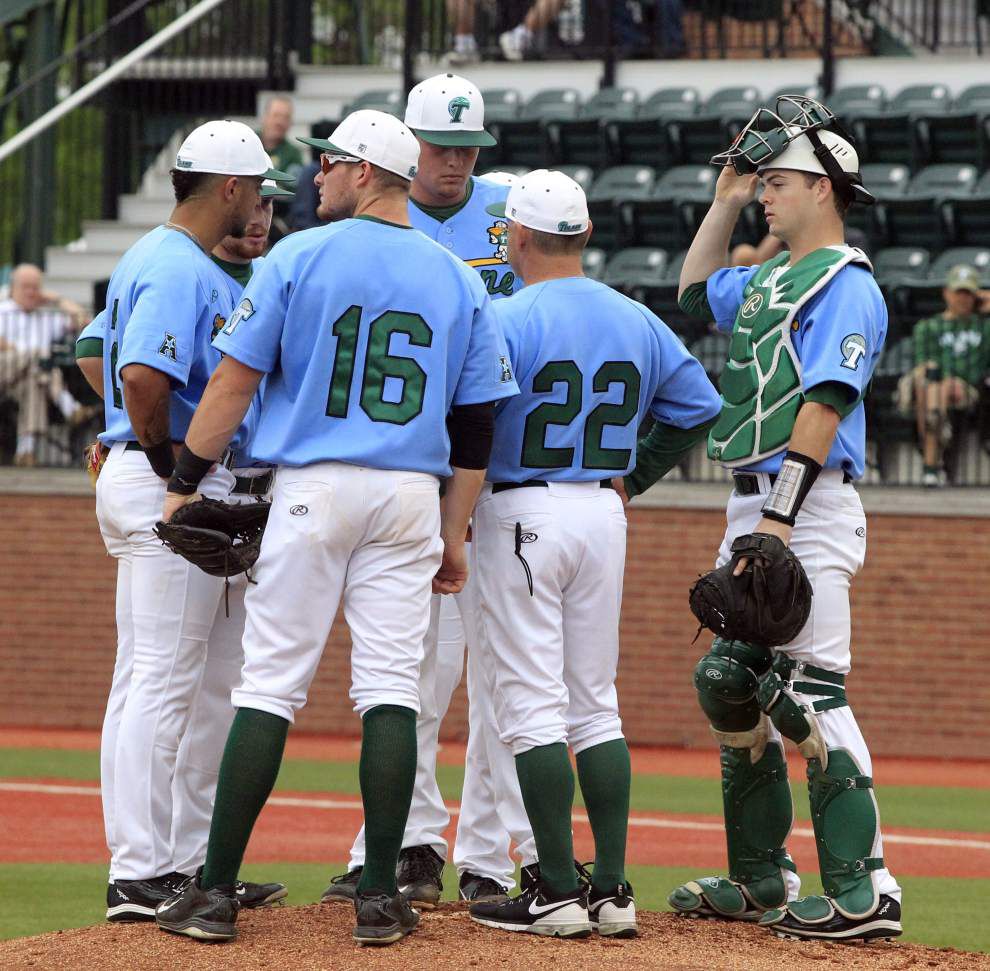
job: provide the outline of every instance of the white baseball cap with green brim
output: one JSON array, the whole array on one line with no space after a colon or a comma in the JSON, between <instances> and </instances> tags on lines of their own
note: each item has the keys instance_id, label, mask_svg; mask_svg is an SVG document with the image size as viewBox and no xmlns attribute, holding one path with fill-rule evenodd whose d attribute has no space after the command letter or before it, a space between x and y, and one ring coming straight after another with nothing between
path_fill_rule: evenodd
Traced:
<instances>
[{"instance_id":1,"label":"white baseball cap with green brim","mask_svg":"<svg viewBox=\"0 0 990 971\"><path fill-rule=\"evenodd\" d=\"M199 126L188 135L178 150L175 166L178 171L207 173L230 176L251 176L276 181L293 181L292 176L273 167L258 135L248 126L240 122L228 120L214 120Z\"/></svg>"},{"instance_id":2,"label":"white baseball cap with green brim","mask_svg":"<svg viewBox=\"0 0 990 971\"><path fill-rule=\"evenodd\" d=\"M484 130L484 101L478 88L465 78L449 73L432 76L414 86L409 94L404 119L405 124L423 141L443 147L488 147L497 144L496 138Z\"/></svg>"},{"instance_id":3,"label":"white baseball cap with green brim","mask_svg":"<svg viewBox=\"0 0 990 971\"><path fill-rule=\"evenodd\" d=\"M260 191L260 195L262 199L271 198L294 198L295 194L294 184L291 189L287 184L280 184L274 181L265 179L263 182Z\"/></svg>"},{"instance_id":4,"label":"white baseball cap with green brim","mask_svg":"<svg viewBox=\"0 0 990 971\"><path fill-rule=\"evenodd\" d=\"M505 201L488 206L486 210L490 215L507 218L531 229L556 235L576 235L586 231L590 223L586 195L578 183L562 172L539 169L520 177L511 187Z\"/></svg>"},{"instance_id":5,"label":"white baseball cap with green brim","mask_svg":"<svg viewBox=\"0 0 990 971\"><path fill-rule=\"evenodd\" d=\"M387 113L371 109L361 109L347 116L334 130L328 139L298 137L299 141L330 154L366 161L410 181L414 179L417 171L420 149L415 136L402 121Z\"/></svg>"}]
</instances>

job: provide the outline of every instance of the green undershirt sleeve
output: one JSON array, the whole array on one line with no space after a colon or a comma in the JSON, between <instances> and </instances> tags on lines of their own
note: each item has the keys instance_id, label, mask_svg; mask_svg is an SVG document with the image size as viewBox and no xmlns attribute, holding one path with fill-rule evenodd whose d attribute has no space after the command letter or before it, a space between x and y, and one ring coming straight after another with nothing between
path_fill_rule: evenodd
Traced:
<instances>
[{"instance_id":1,"label":"green undershirt sleeve","mask_svg":"<svg viewBox=\"0 0 990 971\"><path fill-rule=\"evenodd\" d=\"M678 301L678 305L685 313L698 319L709 320L713 319L713 315L707 295L707 281L702 281L689 285L683 292Z\"/></svg>"},{"instance_id":2,"label":"green undershirt sleeve","mask_svg":"<svg viewBox=\"0 0 990 971\"><path fill-rule=\"evenodd\" d=\"M78 341L75 346L75 356L76 360L87 358L103 357L103 339L95 336Z\"/></svg>"},{"instance_id":3,"label":"green undershirt sleeve","mask_svg":"<svg viewBox=\"0 0 990 971\"><path fill-rule=\"evenodd\" d=\"M830 406L839 414L840 418L845 418L860 401L860 397L851 386L838 381L825 381L808 390L805 394L805 400Z\"/></svg>"},{"instance_id":4,"label":"green undershirt sleeve","mask_svg":"<svg viewBox=\"0 0 990 971\"><path fill-rule=\"evenodd\" d=\"M660 479L679 462L681 458L706 436L708 431L716 422L717 416L692 428L684 429L659 422L655 423L648 434L637 442L636 468L623 479L627 495L631 498L644 492Z\"/></svg>"}]
</instances>

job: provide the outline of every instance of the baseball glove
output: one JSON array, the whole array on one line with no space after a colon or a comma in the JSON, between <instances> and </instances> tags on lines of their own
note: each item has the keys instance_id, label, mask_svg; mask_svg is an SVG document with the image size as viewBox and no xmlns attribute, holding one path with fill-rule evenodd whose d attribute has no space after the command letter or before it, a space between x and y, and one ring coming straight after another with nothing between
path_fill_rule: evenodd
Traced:
<instances>
[{"instance_id":1,"label":"baseball glove","mask_svg":"<svg viewBox=\"0 0 990 971\"><path fill-rule=\"evenodd\" d=\"M737 537L731 545L732 558L727 564L702 576L689 593L690 607L701 626L728 640L738 640L764 647L772 647L787 644L795 638L808 620L813 592L803 566L791 550L777 537L769 534L755 533ZM746 557L748 563L742 574L736 577L732 575L740 559Z\"/></svg>"},{"instance_id":2,"label":"baseball glove","mask_svg":"<svg viewBox=\"0 0 990 971\"><path fill-rule=\"evenodd\" d=\"M211 575L226 578L243 573L248 573L258 558L263 534L271 506L269 502L259 501L250 503L234 504L208 498L203 498L179 508L168 522L158 522L154 531L168 548Z\"/></svg>"}]
</instances>

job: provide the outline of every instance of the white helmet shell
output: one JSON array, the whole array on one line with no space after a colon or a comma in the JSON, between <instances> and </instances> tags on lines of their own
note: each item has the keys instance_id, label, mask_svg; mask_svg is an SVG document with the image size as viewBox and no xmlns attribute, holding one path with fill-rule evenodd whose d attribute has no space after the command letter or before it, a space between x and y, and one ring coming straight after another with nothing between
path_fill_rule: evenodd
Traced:
<instances>
[{"instance_id":1,"label":"white helmet shell","mask_svg":"<svg viewBox=\"0 0 990 971\"><path fill-rule=\"evenodd\" d=\"M801 133L789 143L784 151L759 167L757 171L761 173L767 169L786 169L823 175L828 174L820 161L815 155L814 149L807 135ZM822 129L817 132L818 138L835 158L842 170L851 174L859 174L859 162L857 152L847 140L834 132ZM799 132L800 128L788 125L787 130L788 134Z\"/></svg>"}]
</instances>

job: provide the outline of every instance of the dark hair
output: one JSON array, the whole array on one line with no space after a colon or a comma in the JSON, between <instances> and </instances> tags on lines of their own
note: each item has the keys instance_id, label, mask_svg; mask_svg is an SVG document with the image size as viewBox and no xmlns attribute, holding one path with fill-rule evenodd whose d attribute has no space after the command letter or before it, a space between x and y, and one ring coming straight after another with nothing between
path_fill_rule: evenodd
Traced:
<instances>
[{"instance_id":1,"label":"dark hair","mask_svg":"<svg viewBox=\"0 0 990 971\"><path fill-rule=\"evenodd\" d=\"M566 235L551 233L535 230L531 230L534 247L542 254L548 256L560 256L580 254L585 247L588 237L587 231L575 234Z\"/></svg>"},{"instance_id":2,"label":"dark hair","mask_svg":"<svg viewBox=\"0 0 990 971\"><path fill-rule=\"evenodd\" d=\"M176 203L180 204L185 202L194 195L214 176L210 173L184 171L173 168L170 173Z\"/></svg>"},{"instance_id":3,"label":"dark hair","mask_svg":"<svg viewBox=\"0 0 990 971\"><path fill-rule=\"evenodd\" d=\"M809 188L821 178L828 178L832 186L834 207L840 219L844 219L849 208L851 200L845 198L838 192L834 183L829 176L805 172L804 175L806 186Z\"/></svg>"}]
</instances>

